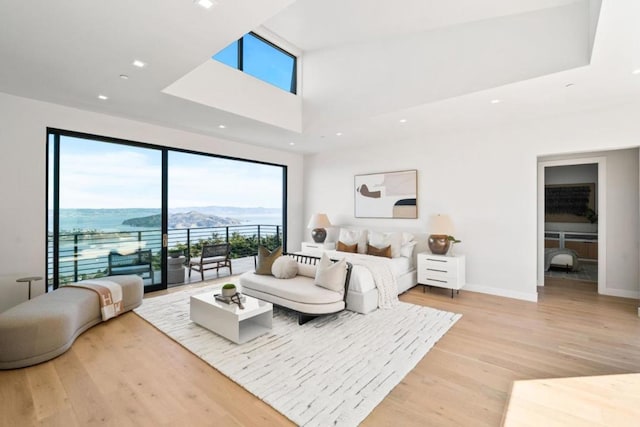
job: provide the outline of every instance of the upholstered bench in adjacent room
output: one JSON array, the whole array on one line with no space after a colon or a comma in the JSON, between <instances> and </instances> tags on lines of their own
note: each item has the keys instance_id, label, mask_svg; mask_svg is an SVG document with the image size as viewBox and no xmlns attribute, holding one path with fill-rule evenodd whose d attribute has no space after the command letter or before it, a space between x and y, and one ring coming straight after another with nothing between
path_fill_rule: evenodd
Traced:
<instances>
[{"instance_id":1,"label":"upholstered bench in adjacent room","mask_svg":"<svg viewBox=\"0 0 640 427\"><path fill-rule=\"evenodd\" d=\"M49 360L65 352L81 333L102 321L101 305L98 293L89 289L65 286L22 303L0 314L0 369L9 369L25 367ZM142 304L143 290L143 279L135 275L113 276L92 280L93 284L107 281L120 285L122 293L121 311L126 312Z\"/></svg>"}]
</instances>

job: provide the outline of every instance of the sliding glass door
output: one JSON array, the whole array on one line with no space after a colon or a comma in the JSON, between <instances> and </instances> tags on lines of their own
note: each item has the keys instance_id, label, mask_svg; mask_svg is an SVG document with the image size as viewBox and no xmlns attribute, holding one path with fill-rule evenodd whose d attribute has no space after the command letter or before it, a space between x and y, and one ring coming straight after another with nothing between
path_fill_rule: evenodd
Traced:
<instances>
[{"instance_id":1,"label":"sliding glass door","mask_svg":"<svg viewBox=\"0 0 640 427\"><path fill-rule=\"evenodd\" d=\"M116 274L137 274L143 278L146 290L163 288L162 275L164 258L162 249L163 223L163 150L117 143L91 137L53 133L49 137L50 168L49 217L48 226L50 260L49 271L50 286L54 288L66 283Z\"/></svg>"},{"instance_id":2,"label":"sliding glass door","mask_svg":"<svg viewBox=\"0 0 640 427\"><path fill-rule=\"evenodd\" d=\"M120 274L137 274L143 278L146 291L165 289L169 286L203 280L200 274L190 277L188 267L190 261L201 256L203 245L228 243L235 274L253 266L253 258L260 244L272 249L286 243L286 184L287 170L284 166L181 150L59 130L50 129L48 135L48 290L54 289L66 283ZM214 271L203 279L218 277L219 271Z\"/></svg>"}]
</instances>

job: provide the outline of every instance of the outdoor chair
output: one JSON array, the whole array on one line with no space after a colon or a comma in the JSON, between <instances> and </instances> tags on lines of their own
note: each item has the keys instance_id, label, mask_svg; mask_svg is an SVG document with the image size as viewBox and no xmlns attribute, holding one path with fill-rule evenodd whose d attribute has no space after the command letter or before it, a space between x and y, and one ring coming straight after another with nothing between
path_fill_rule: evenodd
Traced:
<instances>
[{"instance_id":1,"label":"outdoor chair","mask_svg":"<svg viewBox=\"0 0 640 427\"><path fill-rule=\"evenodd\" d=\"M232 268L230 256L230 245L226 243L214 244L203 245L200 257L192 258L189 262L189 276L190 278L192 269L201 272L201 278L204 282L204 270L216 269L217 275L219 275L219 269L221 268L228 267L230 276L232 273Z\"/></svg>"},{"instance_id":2,"label":"outdoor chair","mask_svg":"<svg viewBox=\"0 0 640 427\"><path fill-rule=\"evenodd\" d=\"M152 251L149 249L141 249L132 253L122 254L114 250L109 253L108 258L108 276L121 275L127 275L134 274L141 275L148 273L153 285L154 282L154 275L152 261Z\"/></svg>"}]
</instances>

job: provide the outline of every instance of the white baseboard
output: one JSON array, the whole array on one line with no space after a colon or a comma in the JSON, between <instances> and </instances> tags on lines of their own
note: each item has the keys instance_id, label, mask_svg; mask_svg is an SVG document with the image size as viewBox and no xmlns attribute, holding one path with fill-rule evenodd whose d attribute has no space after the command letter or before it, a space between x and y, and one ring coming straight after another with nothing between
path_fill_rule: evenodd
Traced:
<instances>
[{"instance_id":1,"label":"white baseboard","mask_svg":"<svg viewBox=\"0 0 640 427\"><path fill-rule=\"evenodd\" d=\"M602 295L612 296L619 297L636 299L640 299L640 292L637 290L629 290L617 289L605 288L602 292L598 292Z\"/></svg>"},{"instance_id":2,"label":"white baseboard","mask_svg":"<svg viewBox=\"0 0 640 427\"><path fill-rule=\"evenodd\" d=\"M490 287L481 285L466 284L462 290L467 291L482 293L498 296L533 302L538 302L538 296L537 291L532 293L516 291L499 288Z\"/></svg>"}]
</instances>

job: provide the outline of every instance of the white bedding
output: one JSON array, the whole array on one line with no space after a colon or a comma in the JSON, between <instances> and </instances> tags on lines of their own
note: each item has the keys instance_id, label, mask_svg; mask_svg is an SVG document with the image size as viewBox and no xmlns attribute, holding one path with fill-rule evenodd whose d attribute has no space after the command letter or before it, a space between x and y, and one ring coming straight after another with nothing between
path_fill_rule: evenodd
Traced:
<instances>
[{"instance_id":1,"label":"white bedding","mask_svg":"<svg viewBox=\"0 0 640 427\"><path fill-rule=\"evenodd\" d=\"M364 293L376 288L375 282L371 273L365 266L357 265L353 265L349 289L358 292ZM397 258L386 258L380 261L383 262L388 262L396 278L412 270L412 263L409 258L401 257ZM326 251L328 256L333 259L341 259L352 254L333 250ZM373 259L381 258L377 257L366 255L359 255L357 256Z\"/></svg>"}]
</instances>

